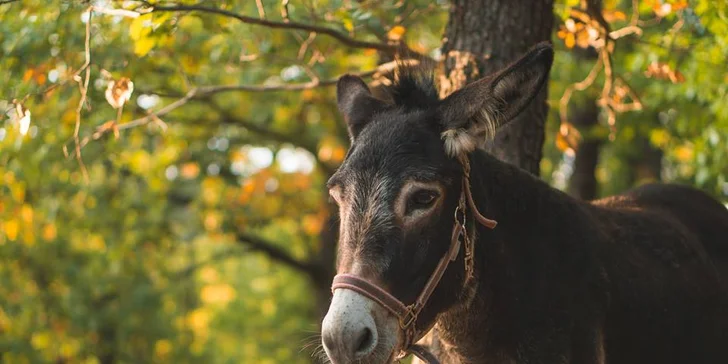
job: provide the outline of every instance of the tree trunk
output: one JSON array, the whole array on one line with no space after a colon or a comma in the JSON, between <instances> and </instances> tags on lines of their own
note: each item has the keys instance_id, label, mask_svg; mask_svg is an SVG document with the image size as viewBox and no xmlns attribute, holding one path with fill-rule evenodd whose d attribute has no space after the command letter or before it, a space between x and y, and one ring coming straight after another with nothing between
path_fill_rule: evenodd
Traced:
<instances>
[{"instance_id":1,"label":"tree trunk","mask_svg":"<svg viewBox=\"0 0 728 364\"><path fill-rule=\"evenodd\" d=\"M553 22L553 0L452 0L441 53L445 56L444 77L441 79L444 93L449 93L461 87L470 81L499 70L515 60L537 43L551 38ZM503 160L518 166L536 175L540 173L539 167L544 139L544 126L548 108L546 103L547 91L545 87L527 109L515 120L498 132L493 141L485 147L488 151Z\"/></svg>"},{"instance_id":2,"label":"tree trunk","mask_svg":"<svg viewBox=\"0 0 728 364\"><path fill-rule=\"evenodd\" d=\"M586 200L596 199L598 195L598 184L596 178L596 168L598 163L602 141L594 137L590 137L590 130L598 124L599 110L596 101L596 97L585 93L580 100L574 100L577 104L570 113L570 122L586 136L576 151L572 175L569 182L568 191L572 196ZM594 47L583 50L577 48L572 51L578 60L585 60L595 63L599 56ZM601 13L601 1L596 1L591 4Z\"/></svg>"},{"instance_id":3,"label":"tree trunk","mask_svg":"<svg viewBox=\"0 0 728 364\"><path fill-rule=\"evenodd\" d=\"M451 0L448 23L444 35L442 50L444 56L443 73L440 79L442 97L449 94L473 80L497 71L514 61L537 43L551 38L553 23L553 0ZM498 132L493 140L486 144L486 150L501 159L539 176L545 132L545 121L548 110L547 100L547 90L545 86L528 108L518 117ZM420 342L429 347L435 356L439 356L441 346L434 328ZM419 359L415 358L412 363L422 363Z\"/></svg>"},{"instance_id":4,"label":"tree trunk","mask_svg":"<svg viewBox=\"0 0 728 364\"><path fill-rule=\"evenodd\" d=\"M635 153L627 160L629 166L628 179L628 185L631 187L642 184L661 181L662 161L663 151L653 147L647 139L643 137L635 137L634 144L639 151Z\"/></svg>"},{"instance_id":5,"label":"tree trunk","mask_svg":"<svg viewBox=\"0 0 728 364\"><path fill-rule=\"evenodd\" d=\"M592 138L586 138L580 144L576 152L574 163L573 172L570 179L568 191L572 196L587 200L595 199L598 194L598 186L595 173L598 162L601 144L600 140ZM574 111L571 121L576 127L585 131L598 124L598 108L593 99L588 99Z\"/></svg>"}]
</instances>

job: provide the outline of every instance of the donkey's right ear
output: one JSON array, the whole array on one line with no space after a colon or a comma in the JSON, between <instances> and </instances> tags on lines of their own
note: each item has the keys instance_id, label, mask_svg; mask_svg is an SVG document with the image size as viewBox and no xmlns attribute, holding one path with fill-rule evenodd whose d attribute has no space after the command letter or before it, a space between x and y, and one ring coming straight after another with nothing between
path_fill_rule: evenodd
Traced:
<instances>
[{"instance_id":1,"label":"donkey's right ear","mask_svg":"<svg viewBox=\"0 0 728 364\"><path fill-rule=\"evenodd\" d=\"M361 78L351 75L344 75L339 80L337 84L337 99L338 109L346 121L350 139L353 142L363 128L371 119L374 114L384 108L385 103L372 95L366 84Z\"/></svg>"}]
</instances>

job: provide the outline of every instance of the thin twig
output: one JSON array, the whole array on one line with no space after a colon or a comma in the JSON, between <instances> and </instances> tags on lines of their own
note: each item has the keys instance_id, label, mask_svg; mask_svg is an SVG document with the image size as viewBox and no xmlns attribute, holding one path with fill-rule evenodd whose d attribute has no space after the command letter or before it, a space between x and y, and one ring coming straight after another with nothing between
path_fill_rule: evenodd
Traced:
<instances>
[{"instance_id":1,"label":"thin twig","mask_svg":"<svg viewBox=\"0 0 728 364\"><path fill-rule=\"evenodd\" d=\"M83 83L77 80L81 89L81 97L76 112L76 119L73 137L75 144L75 155L81 169L84 179L87 184L89 179L87 170L86 168L81 155L81 146L79 140L79 135L81 120L81 113L87 97L88 87L90 79L90 68L89 66L91 62L90 43L90 31L93 12L93 6L88 8L88 18L86 23L85 40L85 62L82 69L85 69L85 75Z\"/></svg>"},{"instance_id":2,"label":"thin twig","mask_svg":"<svg viewBox=\"0 0 728 364\"><path fill-rule=\"evenodd\" d=\"M151 122L155 122L164 124L159 118L169 113L186 104L191 100L196 99L203 99L221 93L238 91L243 92L299 91L334 85L338 82L338 78L323 80L316 78L309 82L277 85L229 85L207 86L193 88L189 91L181 98L169 104L155 112L151 112L145 116L120 125L116 125L116 130L124 130L145 125ZM393 61L381 65L374 70L351 74L364 78L391 71L396 67L397 63ZM80 143L81 149L92 140L98 140L104 135L112 129L101 125L90 135L85 137ZM411 64L417 64L418 60L407 60L400 63Z\"/></svg>"},{"instance_id":3,"label":"thin twig","mask_svg":"<svg viewBox=\"0 0 728 364\"><path fill-rule=\"evenodd\" d=\"M279 29L293 29L319 33L333 38L345 45L354 48L358 48L373 49L392 54L403 52L409 57L420 59L425 59L429 57L413 50L402 43L391 44L378 42L363 41L350 37L344 33L328 27L291 21L283 22L256 18L221 9L195 5L182 5L168 6L152 5L152 12L165 12L192 11L203 12L230 17L238 20L244 23L264 26Z\"/></svg>"},{"instance_id":4,"label":"thin twig","mask_svg":"<svg viewBox=\"0 0 728 364\"><path fill-rule=\"evenodd\" d=\"M306 274L310 277L314 279L318 278L322 273L321 268L314 263L297 259L287 252L261 237L253 234L243 232L239 232L237 235L237 241L241 244L248 247L250 250L264 253L272 260L281 263Z\"/></svg>"},{"instance_id":5,"label":"thin twig","mask_svg":"<svg viewBox=\"0 0 728 364\"><path fill-rule=\"evenodd\" d=\"M308 48L315 38L317 33L315 32L311 32L308 37L301 45L297 56L299 60L303 59Z\"/></svg>"},{"instance_id":6,"label":"thin twig","mask_svg":"<svg viewBox=\"0 0 728 364\"><path fill-rule=\"evenodd\" d=\"M600 57L594 65L585 79L579 82L572 84L566 88L560 100L559 105L560 105L559 109L560 121L562 125L568 124L568 105L573 92L576 91L583 91L592 85L595 81L602 67L602 61Z\"/></svg>"},{"instance_id":7,"label":"thin twig","mask_svg":"<svg viewBox=\"0 0 728 364\"><path fill-rule=\"evenodd\" d=\"M288 23L290 22L290 18L288 6L289 4L289 0L282 0L281 3L281 15L284 20L284 22Z\"/></svg>"},{"instance_id":8,"label":"thin twig","mask_svg":"<svg viewBox=\"0 0 728 364\"><path fill-rule=\"evenodd\" d=\"M263 5L262 0L256 0L256 5L258 10L259 16L261 19L265 19L265 10Z\"/></svg>"}]
</instances>

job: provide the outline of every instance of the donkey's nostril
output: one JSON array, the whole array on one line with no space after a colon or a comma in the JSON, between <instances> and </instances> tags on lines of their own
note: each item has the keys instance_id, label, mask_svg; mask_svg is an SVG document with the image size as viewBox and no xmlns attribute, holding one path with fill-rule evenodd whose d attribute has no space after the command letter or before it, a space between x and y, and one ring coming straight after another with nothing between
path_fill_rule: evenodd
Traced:
<instances>
[{"instance_id":1,"label":"donkey's nostril","mask_svg":"<svg viewBox=\"0 0 728 364\"><path fill-rule=\"evenodd\" d=\"M374 337L371 329L365 327L355 342L355 355L358 359L368 354L373 350L375 342L374 341Z\"/></svg>"}]
</instances>

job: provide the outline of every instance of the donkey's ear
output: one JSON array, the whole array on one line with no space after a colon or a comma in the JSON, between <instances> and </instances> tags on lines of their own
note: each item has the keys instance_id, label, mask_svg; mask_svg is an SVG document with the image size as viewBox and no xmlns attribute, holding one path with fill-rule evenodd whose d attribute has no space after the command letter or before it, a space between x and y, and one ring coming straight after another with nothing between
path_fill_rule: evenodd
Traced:
<instances>
[{"instance_id":1,"label":"donkey's ear","mask_svg":"<svg viewBox=\"0 0 728 364\"><path fill-rule=\"evenodd\" d=\"M553 50L549 42L542 42L535 46L524 56L503 70L494 75L474 82L455 92L440 102L439 109L444 128L443 137L447 153L452 156L469 153L486 141L487 137L492 137L497 129L520 114L538 93L546 82L553 60Z\"/></svg>"},{"instance_id":2,"label":"donkey's ear","mask_svg":"<svg viewBox=\"0 0 728 364\"><path fill-rule=\"evenodd\" d=\"M361 78L351 75L343 75L337 83L337 102L339 111L343 116L347 124L348 131L352 142L376 112L384 107L384 102L375 98L371 93L365 82Z\"/></svg>"}]
</instances>

